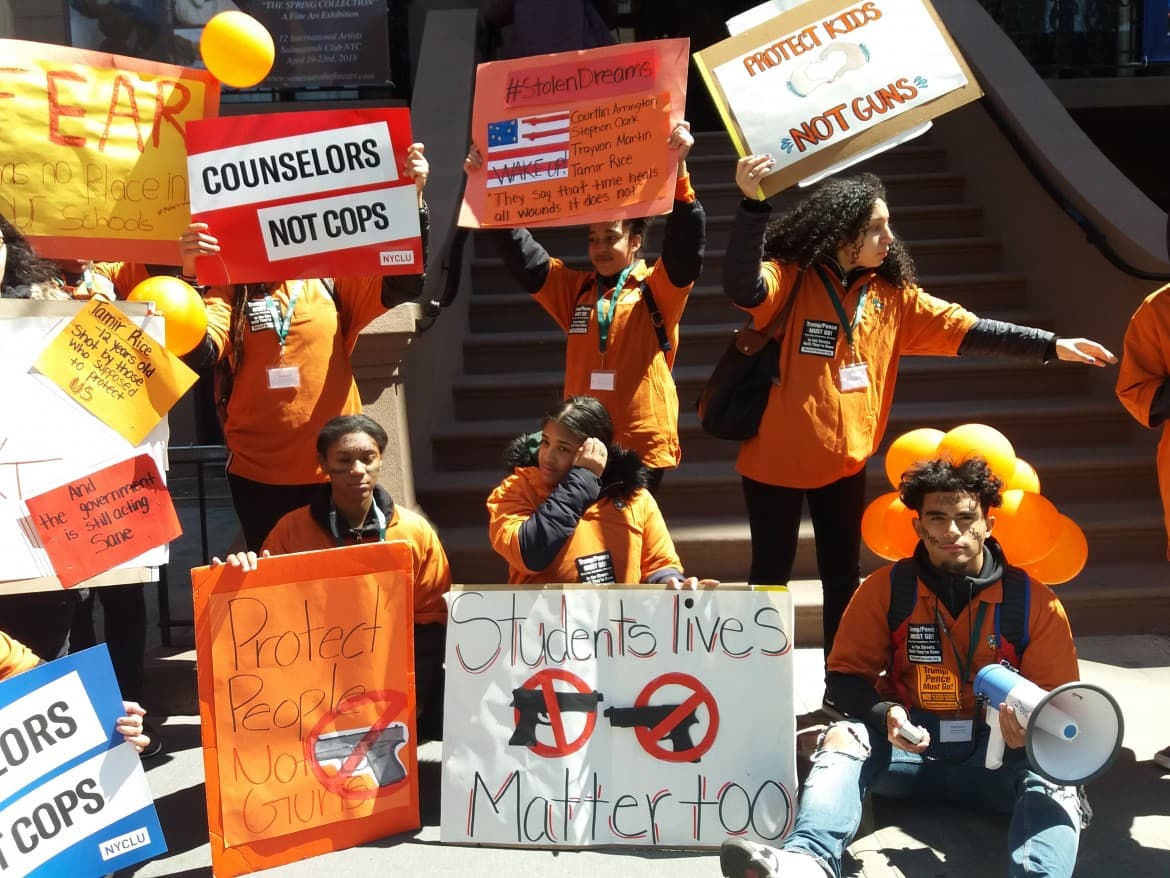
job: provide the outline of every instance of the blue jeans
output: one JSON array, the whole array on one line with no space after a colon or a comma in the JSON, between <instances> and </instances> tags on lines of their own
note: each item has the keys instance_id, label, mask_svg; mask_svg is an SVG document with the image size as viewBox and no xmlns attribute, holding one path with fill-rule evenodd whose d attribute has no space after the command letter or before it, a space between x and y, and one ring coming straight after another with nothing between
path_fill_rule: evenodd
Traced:
<instances>
[{"instance_id":1,"label":"blue jeans","mask_svg":"<svg viewBox=\"0 0 1170 878\"><path fill-rule=\"evenodd\" d=\"M784 849L801 851L817 858L829 875L839 878L844 851L854 838L861 820L862 802L868 791L896 798L949 803L1012 814L1009 828L1010 876L1072 876L1083 818L1077 788L1057 786L1029 769L1024 749L1005 751L1003 767L993 771L983 767L988 736L985 722L975 722L981 738L973 753L970 742L940 744L937 719L916 712L911 719L930 730L932 744L927 753L933 760L892 747L884 737L879 740L860 722L837 723L834 728L854 736L856 753L826 748L822 740L802 792L795 827L783 844ZM867 759L855 754L869 752Z\"/></svg>"}]
</instances>

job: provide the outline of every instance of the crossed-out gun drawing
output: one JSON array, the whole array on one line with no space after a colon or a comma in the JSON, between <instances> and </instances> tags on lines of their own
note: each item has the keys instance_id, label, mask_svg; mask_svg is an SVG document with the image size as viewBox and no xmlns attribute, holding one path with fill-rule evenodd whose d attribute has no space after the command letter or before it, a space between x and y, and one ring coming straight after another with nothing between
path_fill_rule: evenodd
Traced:
<instances>
[{"instance_id":1,"label":"crossed-out gun drawing","mask_svg":"<svg viewBox=\"0 0 1170 878\"><path fill-rule=\"evenodd\" d=\"M537 744L536 725L550 725L544 689L513 689L512 705L519 713L515 730L509 740L509 746L533 746ZM639 728L654 729L681 706L680 703L628 707L607 707L602 714L614 728ZM554 692L560 712L595 713L605 697L599 692ZM691 727L699 722L694 709L660 736L659 740L670 740L672 751L676 753L693 749L694 745L691 736Z\"/></svg>"},{"instance_id":2,"label":"crossed-out gun drawing","mask_svg":"<svg viewBox=\"0 0 1170 878\"><path fill-rule=\"evenodd\" d=\"M396 754L407 742L408 732L405 723L398 722L390 724L381 730L361 755L361 759L354 768L353 774L368 774L379 788L390 786L406 777L406 770ZM319 763L336 762L343 764L348 760L369 732L371 727L323 734L314 742L314 754Z\"/></svg>"}]
</instances>

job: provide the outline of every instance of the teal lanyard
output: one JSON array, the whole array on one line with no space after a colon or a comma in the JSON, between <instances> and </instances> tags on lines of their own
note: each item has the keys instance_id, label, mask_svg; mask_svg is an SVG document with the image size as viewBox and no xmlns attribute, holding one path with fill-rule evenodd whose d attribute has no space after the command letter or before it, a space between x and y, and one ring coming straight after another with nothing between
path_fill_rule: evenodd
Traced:
<instances>
[{"instance_id":1,"label":"teal lanyard","mask_svg":"<svg viewBox=\"0 0 1170 878\"><path fill-rule=\"evenodd\" d=\"M299 288L290 293L288 310L282 314L280 303L270 294L265 297L266 306L274 321L274 330L277 334L280 346L283 349L288 334L290 330L291 322L296 302L300 292Z\"/></svg>"},{"instance_id":2,"label":"teal lanyard","mask_svg":"<svg viewBox=\"0 0 1170 878\"><path fill-rule=\"evenodd\" d=\"M335 544L339 547L347 545L346 536L341 533L340 523L336 508L331 501L329 517L330 525ZM387 522L385 515L375 501L371 503L379 532L379 541L385 541ZM356 530L359 534L364 528L364 521L362 526L356 529L346 528L351 534Z\"/></svg>"},{"instance_id":3,"label":"teal lanyard","mask_svg":"<svg viewBox=\"0 0 1170 878\"><path fill-rule=\"evenodd\" d=\"M615 284L612 297L607 299L603 294L601 288L601 279L598 274L596 281L598 295L597 304L597 316L599 347L600 352L604 354L607 350L609 334L619 298L623 290L625 282L633 267L632 263L620 273Z\"/></svg>"},{"instance_id":4,"label":"teal lanyard","mask_svg":"<svg viewBox=\"0 0 1170 878\"><path fill-rule=\"evenodd\" d=\"M864 311L867 298L868 285L862 285L852 321L848 319L843 303L833 286L822 270L818 267L817 272L838 315L839 321L844 331L847 343L852 352L854 348L854 330L858 324Z\"/></svg>"},{"instance_id":5,"label":"teal lanyard","mask_svg":"<svg viewBox=\"0 0 1170 878\"><path fill-rule=\"evenodd\" d=\"M967 660L963 662L946 626L941 614L936 605L936 619L940 627L941 633L945 635L951 647L960 672L960 680L964 685L972 681L968 679L972 673L975 654L981 637L982 626L986 615L987 603L980 601L970 638Z\"/></svg>"}]
</instances>

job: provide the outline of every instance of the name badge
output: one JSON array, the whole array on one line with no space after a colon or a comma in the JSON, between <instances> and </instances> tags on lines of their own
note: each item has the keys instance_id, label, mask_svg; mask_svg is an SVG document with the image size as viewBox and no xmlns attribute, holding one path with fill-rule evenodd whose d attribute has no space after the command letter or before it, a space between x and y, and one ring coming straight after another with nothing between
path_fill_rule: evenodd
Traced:
<instances>
[{"instance_id":1,"label":"name badge","mask_svg":"<svg viewBox=\"0 0 1170 878\"><path fill-rule=\"evenodd\" d=\"M275 323L273 315L263 299L249 300L245 305L246 317L249 331L254 332L275 329Z\"/></svg>"},{"instance_id":2,"label":"name badge","mask_svg":"<svg viewBox=\"0 0 1170 878\"><path fill-rule=\"evenodd\" d=\"M842 367L839 373L840 388L844 392L867 389L869 385L866 363L858 363Z\"/></svg>"},{"instance_id":3,"label":"name badge","mask_svg":"<svg viewBox=\"0 0 1170 878\"><path fill-rule=\"evenodd\" d=\"M943 720L939 727L941 743L962 742L968 742L972 739L973 721L969 719L965 720Z\"/></svg>"},{"instance_id":4,"label":"name badge","mask_svg":"<svg viewBox=\"0 0 1170 878\"><path fill-rule=\"evenodd\" d=\"M575 307L568 330L568 334L586 334L588 331L593 310L593 305L580 304Z\"/></svg>"},{"instance_id":5,"label":"name badge","mask_svg":"<svg viewBox=\"0 0 1170 878\"><path fill-rule=\"evenodd\" d=\"M299 370L298 366L275 366L267 368L267 377L268 389L273 390L291 388L296 388L300 387Z\"/></svg>"},{"instance_id":6,"label":"name badge","mask_svg":"<svg viewBox=\"0 0 1170 878\"><path fill-rule=\"evenodd\" d=\"M597 391L614 391L615 387L616 372L611 370L596 370L591 373L590 380L590 389Z\"/></svg>"}]
</instances>

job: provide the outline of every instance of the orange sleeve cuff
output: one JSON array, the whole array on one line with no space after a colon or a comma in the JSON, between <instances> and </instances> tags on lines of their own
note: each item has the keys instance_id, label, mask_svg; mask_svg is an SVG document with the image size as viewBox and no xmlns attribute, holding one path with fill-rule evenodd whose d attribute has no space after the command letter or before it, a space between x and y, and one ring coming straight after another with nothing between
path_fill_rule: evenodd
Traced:
<instances>
[{"instance_id":1,"label":"orange sleeve cuff","mask_svg":"<svg viewBox=\"0 0 1170 878\"><path fill-rule=\"evenodd\" d=\"M686 173L682 176L677 178L674 200L689 203L696 201L696 194L691 184L689 173Z\"/></svg>"}]
</instances>

